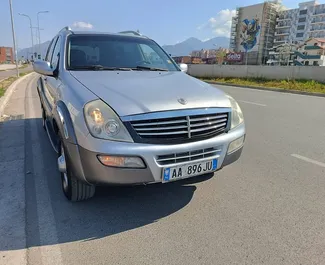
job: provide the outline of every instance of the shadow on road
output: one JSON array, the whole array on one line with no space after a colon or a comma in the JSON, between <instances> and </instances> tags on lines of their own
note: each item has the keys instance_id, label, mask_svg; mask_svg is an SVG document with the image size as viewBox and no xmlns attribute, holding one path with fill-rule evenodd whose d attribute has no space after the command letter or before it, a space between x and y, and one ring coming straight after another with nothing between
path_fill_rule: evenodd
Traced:
<instances>
[{"instance_id":1,"label":"shadow on road","mask_svg":"<svg viewBox=\"0 0 325 265\"><path fill-rule=\"evenodd\" d=\"M150 224L174 213L186 206L191 200L196 189L195 183L209 179L214 175L208 175L201 177L168 184L156 184L144 186L122 187L99 187L94 198L88 201L73 203L66 200L61 190L60 177L56 165L57 157L51 146L46 133L43 129L41 119L30 119L25 121L25 169L26 191L27 247L57 244L78 241L85 241L98 239ZM13 134L19 134L12 125ZM22 248L16 245L8 249ZM16 126L17 130L21 130L21 127ZM51 236L55 230L56 236Z\"/></svg>"}]
</instances>

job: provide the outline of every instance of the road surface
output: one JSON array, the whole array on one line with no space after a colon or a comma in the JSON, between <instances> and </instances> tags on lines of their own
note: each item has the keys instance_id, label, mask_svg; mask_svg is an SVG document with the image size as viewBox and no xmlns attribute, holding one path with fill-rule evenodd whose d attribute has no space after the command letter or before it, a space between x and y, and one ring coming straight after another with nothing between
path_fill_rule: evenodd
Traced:
<instances>
[{"instance_id":1,"label":"road surface","mask_svg":"<svg viewBox=\"0 0 325 265\"><path fill-rule=\"evenodd\" d=\"M73 265L106 264L176 264L196 265L201 264L287 264L325 264L325 98L287 94L230 87L220 87L238 100L244 112L247 128L247 140L241 159L233 165L225 168L212 178L206 178L197 184L189 181L163 185L153 185L130 188L102 188L92 200L79 203L69 203L62 195L56 160L45 131L41 127L41 115L39 101L35 87L36 73L20 84L6 110L6 114L12 115L11 121L3 121L0 127L0 234L5 236L0 238L0 264L22 264L25 258L29 264L69 264ZM24 242L25 231L28 238Z\"/></svg>"},{"instance_id":2,"label":"road surface","mask_svg":"<svg viewBox=\"0 0 325 265\"><path fill-rule=\"evenodd\" d=\"M9 77L12 76L16 75L16 69L12 69L10 70L0 71L0 81ZM28 72L32 70L32 66L28 66L28 67L20 69L19 70L20 73Z\"/></svg>"}]
</instances>

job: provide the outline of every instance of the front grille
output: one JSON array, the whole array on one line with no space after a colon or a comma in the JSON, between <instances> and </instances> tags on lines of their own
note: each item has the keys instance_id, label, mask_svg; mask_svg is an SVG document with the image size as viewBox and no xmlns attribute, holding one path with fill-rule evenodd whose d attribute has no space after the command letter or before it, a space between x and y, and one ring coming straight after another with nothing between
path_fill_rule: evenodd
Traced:
<instances>
[{"instance_id":1,"label":"front grille","mask_svg":"<svg viewBox=\"0 0 325 265\"><path fill-rule=\"evenodd\" d=\"M212 148L201 149L193 151L178 153L163 155L157 156L156 160L158 164L163 166L166 165L174 164L193 161L199 160L204 158L215 157L221 154L222 149L218 147L210 147Z\"/></svg>"},{"instance_id":2,"label":"front grille","mask_svg":"<svg viewBox=\"0 0 325 265\"><path fill-rule=\"evenodd\" d=\"M157 140L193 139L210 136L215 136L225 132L228 124L229 112L214 112L210 112L201 114L193 113L189 115L171 117L153 118L137 120L131 120L130 123L138 136L142 139Z\"/></svg>"}]
</instances>

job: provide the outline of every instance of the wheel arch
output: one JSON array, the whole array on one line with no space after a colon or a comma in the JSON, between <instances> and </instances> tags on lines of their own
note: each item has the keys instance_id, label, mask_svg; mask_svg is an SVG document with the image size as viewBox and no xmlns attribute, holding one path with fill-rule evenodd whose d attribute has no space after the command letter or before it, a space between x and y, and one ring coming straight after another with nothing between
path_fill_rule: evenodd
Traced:
<instances>
[{"instance_id":1,"label":"wheel arch","mask_svg":"<svg viewBox=\"0 0 325 265\"><path fill-rule=\"evenodd\" d=\"M53 127L56 133L60 132L62 133L62 137L64 137L64 140L72 144L77 144L77 140L72 120L70 114L70 113L66 105L63 101L58 101L54 109L53 110Z\"/></svg>"},{"instance_id":2,"label":"wheel arch","mask_svg":"<svg viewBox=\"0 0 325 265\"><path fill-rule=\"evenodd\" d=\"M61 138L60 140L65 147L67 155L70 161L71 168L73 175L81 181L85 183L89 184L85 176L80 156L79 147L70 113L66 105L63 101L58 101L54 109L53 114L53 120L52 122L53 128L57 136Z\"/></svg>"}]
</instances>

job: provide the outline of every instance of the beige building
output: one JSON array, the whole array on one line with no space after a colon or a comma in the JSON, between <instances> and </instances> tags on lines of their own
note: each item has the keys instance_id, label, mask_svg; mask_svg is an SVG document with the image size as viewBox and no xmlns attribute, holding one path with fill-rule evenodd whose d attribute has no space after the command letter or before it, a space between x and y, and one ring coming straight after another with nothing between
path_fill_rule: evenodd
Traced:
<instances>
[{"instance_id":1,"label":"beige building","mask_svg":"<svg viewBox=\"0 0 325 265\"><path fill-rule=\"evenodd\" d=\"M265 64L267 60L268 50L273 47L273 45L277 13L281 5L278 1L265 1L264 3L238 8L236 12L236 16L232 18L230 49L235 52L243 52L245 55L244 63L255 65Z\"/></svg>"},{"instance_id":2,"label":"beige building","mask_svg":"<svg viewBox=\"0 0 325 265\"><path fill-rule=\"evenodd\" d=\"M296 65L315 66L325 66L325 39L314 38L310 38L312 39L307 40L303 46L297 51L296 52L297 58Z\"/></svg>"}]
</instances>

